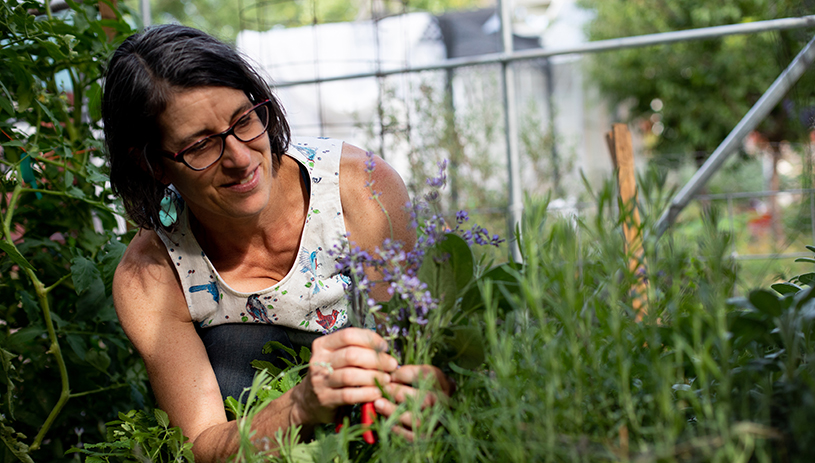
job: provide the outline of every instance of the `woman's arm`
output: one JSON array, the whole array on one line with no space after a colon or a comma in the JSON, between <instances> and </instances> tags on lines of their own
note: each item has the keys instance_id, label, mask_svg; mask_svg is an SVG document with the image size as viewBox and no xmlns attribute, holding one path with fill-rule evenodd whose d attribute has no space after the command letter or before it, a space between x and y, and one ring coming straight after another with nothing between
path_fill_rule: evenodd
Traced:
<instances>
[{"instance_id":1,"label":"woman's arm","mask_svg":"<svg viewBox=\"0 0 815 463\"><path fill-rule=\"evenodd\" d=\"M205 349L195 330L177 276L161 241L154 232L142 231L133 239L116 272L113 285L114 302L122 327L144 360L152 387L161 408L167 412L173 425L179 426L192 443L195 457L198 462L224 461L238 450L237 426L234 421L228 422L216 379ZM303 382L273 402L258 415L253 425L258 437L271 436L279 429L287 429L293 425L302 425L307 433L315 424L332 421L336 406L376 400L382 396L376 382L387 385L390 381L389 373L396 369L396 361L383 351L388 345L377 334L364 330L342 330L314 341L312 359L308 374ZM331 365L331 370L322 365Z\"/></svg>"}]
</instances>

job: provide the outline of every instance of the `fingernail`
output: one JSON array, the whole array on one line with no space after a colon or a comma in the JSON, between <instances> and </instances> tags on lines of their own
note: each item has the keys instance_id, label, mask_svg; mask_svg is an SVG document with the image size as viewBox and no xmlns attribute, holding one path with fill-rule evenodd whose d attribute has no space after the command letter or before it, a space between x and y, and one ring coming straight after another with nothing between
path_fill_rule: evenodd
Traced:
<instances>
[{"instance_id":1,"label":"fingernail","mask_svg":"<svg viewBox=\"0 0 815 463\"><path fill-rule=\"evenodd\" d=\"M384 381L386 384L391 382L391 376L389 374L385 374L384 379Z\"/></svg>"}]
</instances>

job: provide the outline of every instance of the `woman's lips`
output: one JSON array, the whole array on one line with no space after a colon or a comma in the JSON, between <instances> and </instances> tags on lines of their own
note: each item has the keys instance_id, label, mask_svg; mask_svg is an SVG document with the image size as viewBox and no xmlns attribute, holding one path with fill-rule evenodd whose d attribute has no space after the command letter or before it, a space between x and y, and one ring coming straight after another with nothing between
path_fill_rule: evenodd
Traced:
<instances>
[{"instance_id":1,"label":"woman's lips","mask_svg":"<svg viewBox=\"0 0 815 463\"><path fill-rule=\"evenodd\" d=\"M258 184L260 175L259 177L258 171L259 167L257 167L249 173L246 177L237 182L226 184L225 187L233 191L242 192L248 191L254 188Z\"/></svg>"}]
</instances>

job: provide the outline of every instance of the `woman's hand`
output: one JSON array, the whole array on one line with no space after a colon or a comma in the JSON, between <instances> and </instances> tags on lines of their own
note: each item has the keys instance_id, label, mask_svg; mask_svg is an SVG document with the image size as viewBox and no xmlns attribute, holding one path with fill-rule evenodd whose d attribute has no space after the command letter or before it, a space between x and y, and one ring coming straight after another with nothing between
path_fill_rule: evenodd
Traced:
<instances>
[{"instance_id":1,"label":"woman's hand","mask_svg":"<svg viewBox=\"0 0 815 463\"><path fill-rule=\"evenodd\" d=\"M375 401L383 396L378 385L388 388L393 380L392 376L398 365L396 359L386 353L388 346L386 341L373 331L359 328L347 328L314 340L308 373L294 397L295 407L292 412L294 421L299 424L310 424L327 423L334 420L336 409L341 406Z\"/></svg>"},{"instance_id":2,"label":"woman's hand","mask_svg":"<svg viewBox=\"0 0 815 463\"><path fill-rule=\"evenodd\" d=\"M436 403L438 399L437 391L449 397L455 391L455 383L436 367L429 365L405 365L390 374L391 382L384 388L393 399L394 403L382 397L375 400L374 405L377 412L381 415L388 417L394 414L400 404L406 401L408 397L421 400L421 408L425 408ZM394 433L403 437L410 441L414 440L415 436L414 431L419 425L411 412L404 412L399 417L399 425L392 428ZM422 397L417 396L421 392L415 387L424 381L428 381L437 392L429 391Z\"/></svg>"}]
</instances>

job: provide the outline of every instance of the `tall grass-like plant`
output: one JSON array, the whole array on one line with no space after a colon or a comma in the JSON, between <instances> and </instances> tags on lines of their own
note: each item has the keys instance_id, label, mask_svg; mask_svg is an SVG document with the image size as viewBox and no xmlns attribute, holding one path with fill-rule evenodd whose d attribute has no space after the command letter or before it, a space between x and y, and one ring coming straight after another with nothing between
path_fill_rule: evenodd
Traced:
<instances>
[{"instance_id":1,"label":"tall grass-like plant","mask_svg":"<svg viewBox=\"0 0 815 463\"><path fill-rule=\"evenodd\" d=\"M521 231L523 263L491 267L472 263L471 281L456 293L449 325L434 324L445 336L405 338L404 343L436 342L430 361L448 370L459 386L453 396L424 409L419 401L407 401L399 410L415 413L417 439L410 443L392 432L396 416L373 423L379 442L369 446L361 441L363 428L352 419L338 435L328 427L317 431L314 441L297 443L295 432L268 440L271 452L245 454L246 461L459 461L463 462L598 461L686 462L811 461L815 399L812 372L815 271L738 299L731 298L738 269L729 254L730 236L717 228L718 212L708 211L705 231L694 241L673 239L670 233L657 243L646 236L641 269L629 271L631 255L624 250L621 226L627 219L610 182L594 192L595 215L566 218L550 214L546 200L528 200ZM644 202L667 200L660 174L649 173L639 179ZM653 223L661 206L652 202L641 208L644 232ZM445 351L445 343L458 347L476 344L484 357L468 356L457 350ZM641 322L636 322L635 299L648 311ZM432 385L419 383L420 395L431 392ZM811 265L815 259L803 259L802 265ZM445 292L438 305L448 304Z\"/></svg>"}]
</instances>

